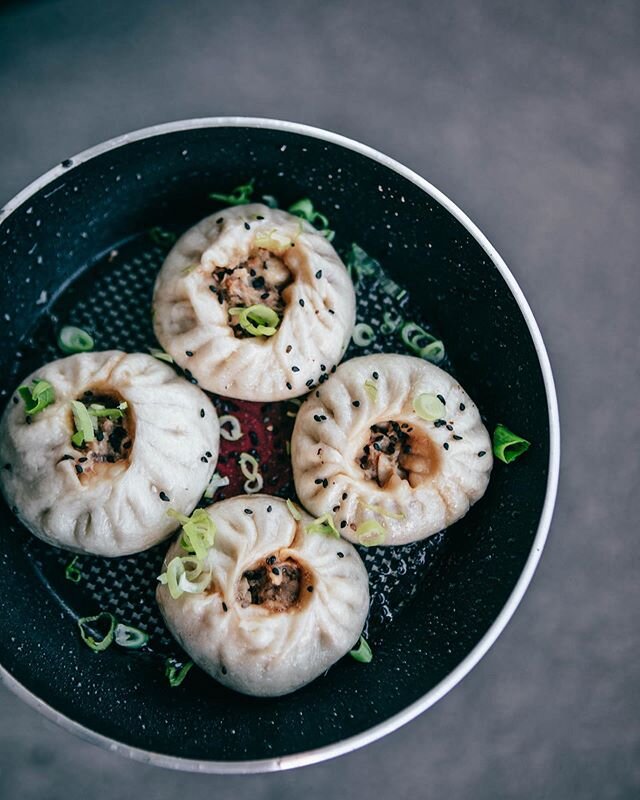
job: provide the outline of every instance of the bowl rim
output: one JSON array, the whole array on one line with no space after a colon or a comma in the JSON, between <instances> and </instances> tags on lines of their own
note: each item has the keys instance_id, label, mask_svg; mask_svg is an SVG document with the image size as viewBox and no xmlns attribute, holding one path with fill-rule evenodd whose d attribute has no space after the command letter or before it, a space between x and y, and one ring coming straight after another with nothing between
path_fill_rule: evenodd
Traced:
<instances>
[{"instance_id":1,"label":"bowl rim","mask_svg":"<svg viewBox=\"0 0 640 800\"><path fill-rule=\"evenodd\" d=\"M223 774L250 774L280 771L318 763L351 752L375 741L408 723L443 697L469 673L499 637L520 603L538 564L550 527L557 493L560 457L560 438L558 404L551 366L538 324L520 287L504 261L493 246L466 214L443 193L411 169L371 147L337 133L301 123L258 117L219 116L179 120L150 126L112 138L71 157L34 180L0 209L0 224L33 195L73 168L102 154L133 142L157 136L186 130L225 127L266 129L307 136L346 148L371 159L406 178L447 209L480 245L503 277L525 320L535 348L544 383L549 421L549 462L545 499L530 553L513 590L494 621L477 644L457 666L431 690L395 715L356 735L313 750L273 758L241 761L213 761L183 758L140 749L95 732L54 709L20 683L0 664L0 681L23 701L66 730L93 744L141 762L184 771Z\"/></svg>"}]
</instances>

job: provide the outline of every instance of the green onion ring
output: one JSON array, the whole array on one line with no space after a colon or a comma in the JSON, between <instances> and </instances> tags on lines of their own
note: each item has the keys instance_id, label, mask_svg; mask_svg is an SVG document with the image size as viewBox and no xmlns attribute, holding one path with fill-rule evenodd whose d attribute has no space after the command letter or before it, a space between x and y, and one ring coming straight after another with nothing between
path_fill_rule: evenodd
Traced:
<instances>
[{"instance_id":1,"label":"green onion ring","mask_svg":"<svg viewBox=\"0 0 640 800\"><path fill-rule=\"evenodd\" d=\"M498 424L495 429L493 437L493 451L495 456L504 463L511 463L528 450L531 445L529 441L515 434L502 424Z\"/></svg>"},{"instance_id":2,"label":"green onion ring","mask_svg":"<svg viewBox=\"0 0 640 800\"><path fill-rule=\"evenodd\" d=\"M354 344L360 347L366 347L374 341L375 335L373 328L369 325L365 323L359 323L354 326L352 337Z\"/></svg>"},{"instance_id":3,"label":"green onion ring","mask_svg":"<svg viewBox=\"0 0 640 800\"><path fill-rule=\"evenodd\" d=\"M149 640L149 634L134 627L118 623L115 628L114 634L115 642L118 646L129 649L138 649L146 645Z\"/></svg>"},{"instance_id":4,"label":"green onion ring","mask_svg":"<svg viewBox=\"0 0 640 800\"><path fill-rule=\"evenodd\" d=\"M357 647L350 651L350 656L360 663L369 663L372 661L373 657L372 651L364 636L360 636Z\"/></svg>"},{"instance_id":5,"label":"green onion ring","mask_svg":"<svg viewBox=\"0 0 640 800\"><path fill-rule=\"evenodd\" d=\"M94 347L94 341L90 334L78 327L72 326L65 326L59 331L57 342L60 349L67 354L72 354L91 351Z\"/></svg>"},{"instance_id":6,"label":"green onion ring","mask_svg":"<svg viewBox=\"0 0 640 800\"><path fill-rule=\"evenodd\" d=\"M415 413L422 419L428 421L434 421L438 419L442 419L445 413L445 405L435 394L422 393L414 397L413 402L413 408Z\"/></svg>"},{"instance_id":7,"label":"green onion ring","mask_svg":"<svg viewBox=\"0 0 640 800\"><path fill-rule=\"evenodd\" d=\"M80 618L77 621L78 626L82 640L94 652L101 652L105 650L112 644L114 636L114 631L116 624L116 619L110 612L102 612L97 615ZM102 639L97 639L89 632L92 630L91 623L104 621L103 620L109 621L109 629Z\"/></svg>"}]
</instances>

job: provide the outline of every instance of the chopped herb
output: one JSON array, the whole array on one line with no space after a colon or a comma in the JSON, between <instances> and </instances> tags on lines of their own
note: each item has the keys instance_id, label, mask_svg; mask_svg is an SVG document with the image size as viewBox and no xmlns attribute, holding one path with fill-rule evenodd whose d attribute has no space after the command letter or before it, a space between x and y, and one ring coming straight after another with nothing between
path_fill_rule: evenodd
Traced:
<instances>
[{"instance_id":1,"label":"chopped herb","mask_svg":"<svg viewBox=\"0 0 640 800\"><path fill-rule=\"evenodd\" d=\"M278 208L278 201L274 196L270 195L262 195L261 199L262 199L263 203L270 208Z\"/></svg>"},{"instance_id":2,"label":"chopped herb","mask_svg":"<svg viewBox=\"0 0 640 800\"><path fill-rule=\"evenodd\" d=\"M229 477L223 477L217 472L214 473L204 493L205 499L211 500L218 489L229 485Z\"/></svg>"},{"instance_id":3,"label":"chopped herb","mask_svg":"<svg viewBox=\"0 0 640 800\"><path fill-rule=\"evenodd\" d=\"M512 462L525 452L531 446L530 442L514 433L502 424L498 424L495 429L493 437L493 454L500 460L507 464Z\"/></svg>"},{"instance_id":4,"label":"chopped herb","mask_svg":"<svg viewBox=\"0 0 640 800\"><path fill-rule=\"evenodd\" d=\"M350 276L355 284L364 276L368 277L380 275L382 271L380 263L371 257L360 247L356 244L352 242L351 250L347 255L345 261Z\"/></svg>"},{"instance_id":5,"label":"chopped herb","mask_svg":"<svg viewBox=\"0 0 640 800\"><path fill-rule=\"evenodd\" d=\"M429 421L434 421L440 419L445 410L444 403L436 395L424 393L416 396L413 400L413 408L416 414L422 419Z\"/></svg>"},{"instance_id":6,"label":"chopped herb","mask_svg":"<svg viewBox=\"0 0 640 800\"><path fill-rule=\"evenodd\" d=\"M369 663L372 661L373 657L372 651L369 645L363 636L360 636L357 647L350 651L350 655L357 661L363 663Z\"/></svg>"},{"instance_id":7,"label":"chopped herb","mask_svg":"<svg viewBox=\"0 0 640 800\"><path fill-rule=\"evenodd\" d=\"M95 436L93 423L87 407L79 401L73 400L71 404L76 432L71 438L72 443L77 447L88 442L94 441Z\"/></svg>"},{"instance_id":8,"label":"chopped herb","mask_svg":"<svg viewBox=\"0 0 640 800\"><path fill-rule=\"evenodd\" d=\"M78 327L70 326L65 326L59 331L57 342L59 347L64 353L71 354L90 351L94 349L94 341L90 334Z\"/></svg>"},{"instance_id":9,"label":"chopped herb","mask_svg":"<svg viewBox=\"0 0 640 800\"><path fill-rule=\"evenodd\" d=\"M229 441L238 441L243 435L239 420L233 415L228 414L220 416L219 420L220 430L220 435L225 439ZM227 423L230 427L226 427Z\"/></svg>"},{"instance_id":10,"label":"chopped herb","mask_svg":"<svg viewBox=\"0 0 640 800\"><path fill-rule=\"evenodd\" d=\"M305 527L305 533L318 533L339 539L340 535L336 527L331 513L327 513L313 520L310 524Z\"/></svg>"},{"instance_id":11,"label":"chopped herb","mask_svg":"<svg viewBox=\"0 0 640 800\"><path fill-rule=\"evenodd\" d=\"M189 553L194 555L198 561L203 561L206 557L209 550L215 543L216 526L213 520L204 508L198 508L188 517L172 509L168 510L167 515L179 521L182 527L181 546Z\"/></svg>"},{"instance_id":12,"label":"chopped herb","mask_svg":"<svg viewBox=\"0 0 640 800\"><path fill-rule=\"evenodd\" d=\"M385 531L383 526L375 520L367 520L359 525L355 532L360 544L366 547L376 546L383 543L385 539Z\"/></svg>"},{"instance_id":13,"label":"chopped herb","mask_svg":"<svg viewBox=\"0 0 640 800\"><path fill-rule=\"evenodd\" d=\"M55 401L55 393L53 387L48 381L36 379L32 381L32 388L25 385L21 386L17 390L25 405L25 411L28 416L33 416L41 412Z\"/></svg>"},{"instance_id":14,"label":"chopped herb","mask_svg":"<svg viewBox=\"0 0 640 800\"><path fill-rule=\"evenodd\" d=\"M176 240L176 234L165 230L158 226L154 226L149 231L149 236L154 243L160 246L165 247L172 245Z\"/></svg>"},{"instance_id":15,"label":"chopped herb","mask_svg":"<svg viewBox=\"0 0 640 800\"><path fill-rule=\"evenodd\" d=\"M70 581L74 583L79 583L82 579L82 574L76 564L79 556L75 556L66 566L65 571L65 578Z\"/></svg>"},{"instance_id":16,"label":"chopped herb","mask_svg":"<svg viewBox=\"0 0 640 800\"><path fill-rule=\"evenodd\" d=\"M400 335L403 342L414 354L435 364L440 363L444 357L445 351L442 341L438 340L415 322L405 322L400 330Z\"/></svg>"},{"instance_id":17,"label":"chopped herb","mask_svg":"<svg viewBox=\"0 0 640 800\"><path fill-rule=\"evenodd\" d=\"M374 341L375 335L373 328L369 325L365 323L359 323L355 325L352 336L352 339L355 345L361 347L366 347Z\"/></svg>"},{"instance_id":18,"label":"chopped herb","mask_svg":"<svg viewBox=\"0 0 640 800\"><path fill-rule=\"evenodd\" d=\"M229 314L233 316L238 316L238 321L243 330L255 336L271 336L275 334L280 320L279 316L273 309L261 304L257 304L245 308L241 307L229 308Z\"/></svg>"},{"instance_id":19,"label":"chopped herb","mask_svg":"<svg viewBox=\"0 0 640 800\"><path fill-rule=\"evenodd\" d=\"M375 402L377 401L378 393L378 389L376 383L371 379L366 379L364 383L364 387L366 392L372 401Z\"/></svg>"},{"instance_id":20,"label":"chopped herb","mask_svg":"<svg viewBox=\"0 0 640 800\"><path fill-rule=\"evenodd\" d=\"M79 618L77 622L83 642L95 652L101 652L107 649L113 642L116 623L115 617L110 612L102 612L97 615ZM105 626L105 622L108 625L106 633L100 638L99 633L99 628Z\"/></svg>"},{"instance_id":21,"label":"chopped herb","mask_svg":"<svg viewBox=\"0 0 640 800\"><path fill-rule=\"evenodd\" d=\"M174 363L172 356L165 352L159 349L155 348L149 348L150 354L156 359L164 361L168 363Z\"/></svg>"},{"instance_id":22,"label":"chopped herb","mask_svg":"<svg viewBox=\"0 0 640 800\"><path fill-rule=\"evenodd\" d=\"M235 187L230 194L214 193L210 193L209 196L212 199L217 200L231 206L246 204L250 202L253 192L255 179L252 178L248 183Z\"/></svg>"},{"instance_id":23,"label":"chopped herb","mask_svg":"<svg viewBox=\"0 0 640 800\"><path fill-rule=\"evenodd\" d=\"M312 202L309 198L303 198L290 206L288 209L289 213L293 214L307 221L319 229L322 234L330 241L334 239L335 232L329 229L329 221L327 217L314 209Z\"/></svg>"},{"instance_id":24,"label":"chopped herb","mask_svg":"<svg viewBox=\"0 0 640 800\"><path fill-rule=\"evenodd\" d=\"M115 628L115 643L119 646L129 649L138 649L147 644L150 635L136 628L118 623Z\"/></svg>"},{"instance_id":25,"label":"chopped herb","mask_svg":"<svg viewBox=\"0 0 640 800\"><path fill-rule=\"evenodd\" d=\"M293 518L297 521L301 520L302 516L300 510L294 502L289 499L286 500L286 505L289 511Z\"/></svg>"},{"instance_id":26,"label":"chopped herb","mask_svg":"<svg viewBox=\"0 0 640 800\"><path fill-rule=\"evenodd\" d=\"M181 685L189 671L193 665L193 661L188 661L181 665L173 659L167 659L165 663L165 675L168 679L169 683L172 688L175 688Z\"/></svg>"}]
</instances>

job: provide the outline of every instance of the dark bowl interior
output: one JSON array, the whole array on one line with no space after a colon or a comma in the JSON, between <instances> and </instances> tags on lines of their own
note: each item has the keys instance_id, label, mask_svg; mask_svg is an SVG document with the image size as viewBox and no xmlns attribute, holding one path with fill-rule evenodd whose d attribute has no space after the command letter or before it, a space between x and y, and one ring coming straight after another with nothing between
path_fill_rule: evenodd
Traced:
<instances>
[{"instance_id":1,"label":"dark bowl interior","mask_svg":"<svg viewBox=\"0 0 640 800\"><path fill-rule=\"evenodd\" d=\"M0 662L12 677L59 713L90 730L131 747L180 758L222 762L278 758L331 745L363 732L403 711L442 681L480 642L511 594L532 550L546 495L549 458L549 421L544 381L533 340L520 308L496 265L460 221L423 189L382 163L343 145L294 132L266 128L222 126L187 129L148 136L105 151L79 163L64 162L64 171L19 205L0 225L0 266L4 288L0 302L4 346L0 354L0 376L4 400L24 374L18 352L46 309L43 292L48 300L113 246L152 226L186 227L214 210L208 192L228 189L254 176L259 192L276 195L284 206L305 195L329 214L339 250L354 240L384 264L444 340L460 380L482 410L490 427L501 420L535 443L525 457L511 466L496 464L488 492L466 518L449 530L425 569L413 598L393 622L376 633L374 662L366 666L344 658L327 675L294 694L278 699L252 699L221 689L196 669L179 690L169 690L155 662L109 650L97 656L80 642L73 619L25 555L25 541L10 510L2 506L0 549Z\"/></svg>"}]
</instances>

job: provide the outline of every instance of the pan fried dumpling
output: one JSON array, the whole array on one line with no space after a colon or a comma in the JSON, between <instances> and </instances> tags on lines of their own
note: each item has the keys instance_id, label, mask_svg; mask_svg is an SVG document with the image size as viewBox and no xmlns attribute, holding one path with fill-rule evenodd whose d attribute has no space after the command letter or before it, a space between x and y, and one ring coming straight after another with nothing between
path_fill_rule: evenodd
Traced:
<instances>
[{"instance_id":1,"label":"pan fried dumpling","mask_svg":"<svg viewBox=\"0 0 640 800\"><path fill-rule=\"evenodd\" d=\"M302 395L339 361L346 350L355 320L355 293L346 269L332 245L312 225L284 211L254 203L225 209L206 218L186 232L170 251L157 278L153 301L155 334L162 345L181 367L188 367L204 389L233 398L260 401L280 400Z\"/></svg>"},{"instance_id":2,"label":"pan fried dumpling","mask_svg":"<svg viewBox=\"0 0 640 800\"><path fill-rule=\"evenodd\" d=\"M171 506L188 515L198 502L215 469L219 443L219 426L216 411L204 393L177 375L173 369L148 355L112 351L77 354L45 365L25 381L24 400L15 394L0 422L1 485L5 498L31 533L50 543L73 551L118 557L144 550L170 535L176 524L166 513ZM31 399L46 399L42 410L32 411Z\"/></svg>"},{"instance_id":3,"label":"pan fried dumpling","mask_svg":"<svg viewBox=\"0 0 640 800\"><path fill-rule=\"evenodd\" d=\"M180 581L178 590L170 583L158 586L157 600L170 630L195 663L221 683L240 692L258 696L277 696L292 692L318 677L356 644L367 616L369 603L368 576L363 563L355 549L342 539L304 530L313 520L303 511L297 521L283 500L265 495L238 496L218 503L205 510L216 525L215 542L201 562L186 552L182 536L171 546L164 562L163 582L168 569Z\"/></svg>"},{"instance_id":4,"label":"pan fried dumpling","mask_svg":"<svg viewBox=\"0 0 640 800\"><path fill-rule=\"evenodd\" d=\"M452 375L420 358L383 353L345 361L322 387L305 401L297 416L291 443L294 478L298 496L307 509L318 515L333 509L340 533L351 541L367 545L398 545L425 538L458 521L485 492L492 465L491 442L476 406Z\"/></svg>"}]
</instances>

